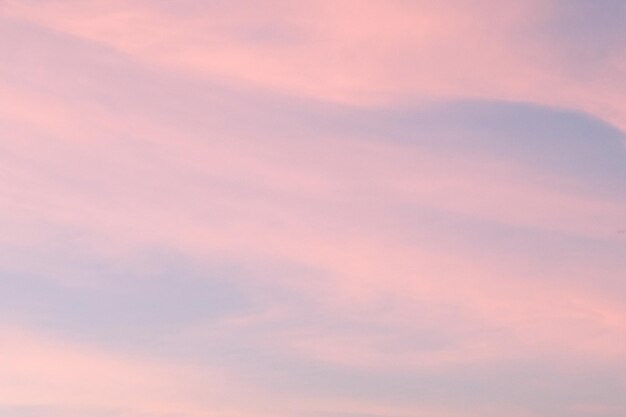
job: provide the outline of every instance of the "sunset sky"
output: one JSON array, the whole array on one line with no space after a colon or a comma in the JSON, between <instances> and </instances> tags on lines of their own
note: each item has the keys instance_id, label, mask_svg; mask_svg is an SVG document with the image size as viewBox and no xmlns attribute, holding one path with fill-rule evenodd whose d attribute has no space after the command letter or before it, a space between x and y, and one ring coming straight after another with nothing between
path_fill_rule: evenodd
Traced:
<instances>
[{"instance_id":1,"label":"sunset sky","mask_svg":"<svg viewBox=\"0 0 626 417\"><path fill-rule=\"evenodd\" d=\"M0 417L626 417L626 0L0 0Z\"/></svg>"}]
</instances>

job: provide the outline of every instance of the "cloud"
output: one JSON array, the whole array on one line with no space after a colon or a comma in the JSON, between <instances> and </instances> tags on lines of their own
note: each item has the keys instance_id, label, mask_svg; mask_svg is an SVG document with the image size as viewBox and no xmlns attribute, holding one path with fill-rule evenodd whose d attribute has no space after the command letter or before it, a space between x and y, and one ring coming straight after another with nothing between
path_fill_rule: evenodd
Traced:
<instances>
[{"instance_id":1,"label":"cloud","mask_svg":"<svg viewBox=\"0 0 626 417\"><path fill-rule=\"evenodd\" d=\"M454 2L439 6L431 2L299 2L185 2L6 2L0 36L0 137L0 310L4 325L0 356L11 358L2 379L2 409L13 414L159 416L430 416L453 417L587 415L591 409L610 415L623 406L625 308L623 299L624 239L614 232L624 223L626 203L620 36L614 20L596 6L585 30L606 29L594 39L571 31L587 5L556 2ZM597 52L597 66L584 61Z\"/></svg>"},{"instance_id":2,"label":"cloud","mask_svg":"<svg viewBox=\"0 0 626 417\"><path fill-rule=\"evenodd\" d=\"M3 375L1 381L3 395L1 401L4 407L37 407L64 408L97 408L114 411L118 408L124 416L130 409L140 413L165 413L168 409L186 412L180 402L181 387L175 386L186 380L193 387L193 380L199 380L182 367L164 365L135 357L98 352L15 329L5 327L2 332Z\"/></svg>"},{"instance_id":3,"label":"cloud","mask_svg":"<svg viewBox=\"0 0 626 417\"><path fill-rule=\"evenodd\" d=\"M432 2L407 3L403 1L356 3L351 0L300 2L297 7L281 1L268 0L261 3L183 2L174 7L152 2L51 2L32 4L12 2L7 5L7 15L40 23L59 31L115 48L138 59L202 78L214 77L230 83L359 104L413 99L466 97L533 102L582 110L624 128L624 109L619 98L623 91L623 32L616 24L622 9L613 2L591 8L580 2L573 3L528 1L495 5L491 2L469 2L461 0L439 5ZM589 57L576 51L602 51L602 60L594 59L595 65L588 65ZM572 29L603 27L592 32Z\"/></svg>"}]
</instances>

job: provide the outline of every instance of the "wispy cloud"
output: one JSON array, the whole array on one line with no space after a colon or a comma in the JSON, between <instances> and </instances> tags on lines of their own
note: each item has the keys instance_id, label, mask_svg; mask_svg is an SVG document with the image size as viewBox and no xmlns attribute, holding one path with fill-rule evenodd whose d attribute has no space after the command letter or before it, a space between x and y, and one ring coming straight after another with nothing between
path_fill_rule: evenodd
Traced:
<instances>
[{"instance_id":1,"label":"wispy cloud","mask_svg":"<svg viewBox=\"0 0 626 417\"><path fill-rule=\"evenodd\" d=\"M18 416L45 415L294 417L417 416L463 417L618 416L624 406L626 307L622 298L626 263L622 230L626 222L625 90L623 8L619 2L430 2L277 1L245 2L50 1L5 1L0 18L0 276L0 412Z\"/></svg>"}]
</instances>

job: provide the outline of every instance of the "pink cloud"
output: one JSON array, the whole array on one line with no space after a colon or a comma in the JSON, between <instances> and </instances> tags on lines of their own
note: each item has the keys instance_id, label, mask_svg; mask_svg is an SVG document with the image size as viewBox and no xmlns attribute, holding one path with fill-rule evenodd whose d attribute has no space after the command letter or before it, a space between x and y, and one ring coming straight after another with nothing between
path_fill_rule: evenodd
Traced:
<instances>
[{"instance_id":1,"label":"pink cloud","mask_svg":"<svg viewBox=\"0 0 626 417\"><path fill-rule=\"evenodd\" d=\"M299 2L297 7L281 1L264 1L252 7L212 3L199 7L190 1L174 8L148 2L50 2L34 5L13 1L6 7L9 15L37 22L67 33L110 46L146 62L160 65L202 78L215 77L231 83L359 104L415 99L470 97L534 102L586 111L624 128L625 109L620 99L625 88L621 75L624 64L624 50L614 50L596 69L593 76L581 82L579 73L558 59L559 43L534 35L557 11L553 2L528 1L495 5L491 2L458 1L444 4L429 2L369 2L365 5L351 0Z\"/></svg>"},{"instance_id":2,"label":"pink cloud","mask_svg":"<svg viewBox=\"0 0 626 417\"><path fill-rule=\"evenodd\" d=\"M0 63L0 129L0 181L1 271L16 276L48 272L47 278L65 286L99 285L34 259L38 252L73 238L81 249L107 259L129 259L146 248L157 248L201 260L223 260L262 265L285 263L320 271L312 278L289 273L259 272L251 281L304 297L312 306L273 300L255 312L182 325L180 340L200 341L221 336L287 362L323 364L354 372L420 372L452 375L461 369L493 369L505 363L557 356L557 371L570 376L569 365L608 367L622 381L626 306L621 298L624 265L620 235L614 232L625 220L626 196L603 193L584 182L586 166L574 174L557 173L482 151L401 143L393 132L377 141L316 114L304 123L312 106L321 114L351 110L362 119L373 114L359 110L411 101L426 107L434 100L477 99L526 101L580 110L625 127L623 51L611 51L590 79L581 81L579 72L551 54L560 46L531 34L554 13L552 2L410 2L304 1L295 5L272 0L244 6L236 2L132 2L96 1L5 2L6 32L34 49L3 43L13 58ZM245 417L351 413L397 416L537 416L516 406L457 410L426 404L421 408L376 398L340 400L317 393L295 393L246 373L245 365L228 363L221 370L114 351L8 326L1 333L0 403L13 406L27 404L124 409L134 413ZM308 308L325 319L297 322ZM571 410L614 410L590 403ZM410 135L438 135L417 127ZM151 267L136 261L136 270Z\"/></svg>"}]
</instances>

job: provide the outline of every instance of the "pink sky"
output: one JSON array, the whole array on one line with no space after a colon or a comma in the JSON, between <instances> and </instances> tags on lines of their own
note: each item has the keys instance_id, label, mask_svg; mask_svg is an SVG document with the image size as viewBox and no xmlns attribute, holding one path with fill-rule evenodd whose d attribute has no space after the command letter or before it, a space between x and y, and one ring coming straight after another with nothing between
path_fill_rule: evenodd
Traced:
<instances>
[{"instance_id":1,"label":"pink sky","mask_svg":"<svg viewBox=\"0 0 626 417\"><path fill-rule=\"evenodd\" d=\"M15 417L576 417L622 417L626 412L626 4L619 0L430 1L326 0L281 1L6 0L0 4L0 402L0 414Z\"/></svg>"}]
</instances>

